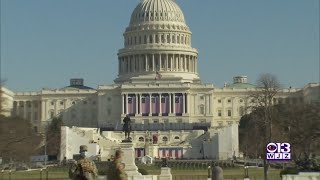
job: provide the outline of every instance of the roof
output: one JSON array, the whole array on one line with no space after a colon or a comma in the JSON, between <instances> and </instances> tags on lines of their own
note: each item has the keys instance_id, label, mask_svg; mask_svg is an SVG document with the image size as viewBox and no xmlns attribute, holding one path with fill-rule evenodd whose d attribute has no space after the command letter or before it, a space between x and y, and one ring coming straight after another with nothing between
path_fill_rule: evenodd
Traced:
<instances>
[{"instance_id":1,"label":"roof","mask_svg":"<svg viewBox=\"0 0 320 180\"><path fill-rule=\"evenodd\" d=\"M139 24L147 22L161 21L170 22L176 22L185 23L185 21L183 13L179 6L174 1L170 0L142 0L137 6L133 12L131 16L131 20L130 23L131 25L135 24Z\"/></svg>"},{"instance_id":2,"label":"roof","mask_svg":"<svg viewBox=\"0 0 320 180\"><path fill-rule=\"evenodd\" d=\"M94 89L92 88L87 86L79 85L73 85L71 86L67 86L63 88L60 89L63 90L70 90L85 89Z\"/></svg>"},{"instance_id":3,"label":"roof","mask_svg":"<svg viewBox=\"0 0 320 180\"><path fill-rule=\"evenodd\" d=\"M245 89L256 88L256 86L252 84L248 83L236 83L228 85L225 87L228 88L233 89L231 88L236 89Z\"/></svg>"}]
</instances>

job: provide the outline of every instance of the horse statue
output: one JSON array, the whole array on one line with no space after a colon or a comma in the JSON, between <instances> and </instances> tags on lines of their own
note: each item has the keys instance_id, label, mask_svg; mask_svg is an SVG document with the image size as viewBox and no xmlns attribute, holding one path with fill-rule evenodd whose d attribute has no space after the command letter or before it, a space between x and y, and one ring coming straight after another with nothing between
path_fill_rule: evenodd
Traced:
<instances>
[{"instance_id":1,"label":"horse statue","mask_svg":"<svg viewBox=\"0 0 320 180\"><path fill-rule=\"evenodd\" d=\"M131 128L131 120L129 116L130 115L126 115L126 116L123 120L124 124L123 126L123 130L125 133L125 140L123 141L127 141L131 142L130 136Z\"/></svg>"}]
</instances>

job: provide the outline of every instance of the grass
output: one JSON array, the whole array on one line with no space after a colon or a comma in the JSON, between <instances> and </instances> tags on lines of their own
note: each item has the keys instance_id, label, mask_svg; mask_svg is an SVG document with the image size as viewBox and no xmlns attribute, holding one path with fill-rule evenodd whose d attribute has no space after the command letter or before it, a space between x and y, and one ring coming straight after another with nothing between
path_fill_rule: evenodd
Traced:
<instances>
[{"instance_id":1,"label":"grass","mask_svg":"<svg viewBox=\"0 0 320 180\"><path fill-rule=\"evenodd\" d=\"M172 169L171 171L173 176L173 180L188 179L203 179L207 176L208 171L203 169ZM31 180L35 180L40 179L41 175L39 169L34 171L19 171L11 173L11 180L20 180L24 179ZM68 168L50 168L48 174L48 179L64 180L68 180ZM224 169L223 173L226 180L227 179L243 179L244 173L244 169L240 167L236 167L234 168ZM263 178L263 168L249 168L249 176L253 179L259 180ZM142 165L138 168L144 169L150 174L156 175L160 175L160 168L155 166L150 166ZM270 179L276 180L280 178L279 173L280 175L280 169L271 169L269 172ZM9 180L9 172L0 173L0 180ZM46 179L46 171L42 171L42 179Z\"/></svg>"}]
</instances>

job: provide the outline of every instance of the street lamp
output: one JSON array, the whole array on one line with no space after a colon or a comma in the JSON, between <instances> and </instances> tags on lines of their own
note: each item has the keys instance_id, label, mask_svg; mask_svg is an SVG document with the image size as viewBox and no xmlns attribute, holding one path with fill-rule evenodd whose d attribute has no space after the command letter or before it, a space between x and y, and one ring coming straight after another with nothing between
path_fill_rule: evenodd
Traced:
<instances>
[{"instance_id":1,"label":"street lamp","mask_svg":"<svg viewBox=\"0 0 320 180\"><path fill-rule=\"evenodd\" d=\"M47 163L47 136L48 126L48 122L45 122L44 127L43 125L44 130L45 131L39 134L44 135L44 157L45 155L44 160L44 166L46 169Z\"/></svg>"},{"instance_id":2,"label":"street lamp","mask_svg":"<svg viewBox=\"0 0 320 180\"><path fill-rule=\"evenodd\" d=\"M244 178L249 178L248 170L248 166L244 166L244 175L245 173Z\"/></svg>"},{"instance_id":3,"label":"street lamp","mask_svg":"<svg viewBox=\"0 0 320 180\"><path fill-rule=\"evenodd\" d=\"M208 179L211 178L210 174L211 170L211 166L208 166Z\"/></svg>"}]
</instances>

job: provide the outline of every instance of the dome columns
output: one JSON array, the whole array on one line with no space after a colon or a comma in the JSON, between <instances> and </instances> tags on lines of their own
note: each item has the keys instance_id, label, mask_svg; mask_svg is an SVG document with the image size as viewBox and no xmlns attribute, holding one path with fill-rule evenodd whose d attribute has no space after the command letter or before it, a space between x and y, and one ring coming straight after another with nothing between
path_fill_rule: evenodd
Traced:
<instances>
[{"instance_id":1,"label":"dome columns","mask_svg":"<svg viewBox=\"0 0 320 180\"><path fill-rule=\"evenodd\" d=\"M164 72L182 72L197 73L197 56L193 55L175 54L171 54L167 53L165 54L161 53L153 54L143 54L131 55L123 56L119 57L119 75L123 75L135 73L152 72L157 72L155 71Z\"/></svg>"}]
</instances>

